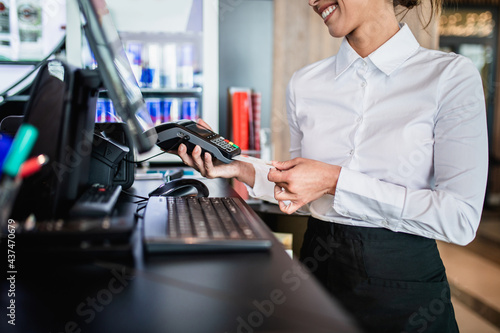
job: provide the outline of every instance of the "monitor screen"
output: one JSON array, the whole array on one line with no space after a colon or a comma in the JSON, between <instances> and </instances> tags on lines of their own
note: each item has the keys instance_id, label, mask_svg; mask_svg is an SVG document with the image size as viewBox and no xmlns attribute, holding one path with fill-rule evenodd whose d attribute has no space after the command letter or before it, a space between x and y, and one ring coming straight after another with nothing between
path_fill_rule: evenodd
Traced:
<instances>
[{"instance_id":1,"label":"monitor screen","mask_svg":"<svg viewBox=\"0 0 500 333\"><path fill-rule=\"evenodd\" d=\"M97 61L99 73L118 116L127 124L128 132L139 153L147 152L153 147L157 138L153 136L147 137L144 132L154 126L146 107L145 102L130 65L121 41L113 22L105 0L77 0L84 19L84 30L92 51Z\"/></svg>"}]
</instances>

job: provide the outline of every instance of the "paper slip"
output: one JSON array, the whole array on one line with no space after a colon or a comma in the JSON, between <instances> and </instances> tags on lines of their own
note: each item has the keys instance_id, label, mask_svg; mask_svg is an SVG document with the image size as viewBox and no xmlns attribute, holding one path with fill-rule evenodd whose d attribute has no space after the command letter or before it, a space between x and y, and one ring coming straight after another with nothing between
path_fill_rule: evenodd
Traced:
<instances>
[{"instance_id":1,"label":"paper slip","mask_svg":"<svg viewBox=\"0 0 500 333\"><path fill-rule=\"evenodd\" d=\"M235 156L231 159L248 163L255 164L262 164L272 166L272 163L269 161L267 161L257 158L246 155L237 155L239 156Z\"/></svg>"}]
</instances>

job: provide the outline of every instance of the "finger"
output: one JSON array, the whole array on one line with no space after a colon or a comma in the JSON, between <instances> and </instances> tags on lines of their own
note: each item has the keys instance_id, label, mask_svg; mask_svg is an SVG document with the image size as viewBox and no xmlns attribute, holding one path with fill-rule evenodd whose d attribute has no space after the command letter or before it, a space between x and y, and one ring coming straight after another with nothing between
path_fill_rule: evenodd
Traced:
<instances>
[{"instance_id":1,"label":"finger","mask_svg":"<svg viewBox=\"0 0 500 333\"><path fill-rule=\"evenodd\" d=\"M299 205L292 201L293 202L286 202L280 201L279 204L280 210L285 213L288 214L292 214L296 212L300 207Z\"/></svg>"},{"instance_id":2,"label":"finger","mask_svg":"<svg viewBox=\"0 0 500 333\"><path fill-rule=\"evenodd\" d=\"M287 188L288 187L288 183L281 182L278 182L274 184L276 185L283 189L284 190L286 190L291 193Z\"/></svg>"},{"instance_id":3,"label":"finger","mask_svg":"<svg viewBox=\"0 0 500 333\"><path fill-rule=\"evenodd\" d=\"M184 144L180 144L177 153L178 155L187 166L193 167L194 165L194 163L191 157L187 152L187 148Z\"/></svg>"},{"instance_id":4,"label":"finger","mask_svg":"<svg viewBox=\"0 0 500 333\"><path fill-rule=\"evenodd\" d=\"M286 175L287 174L285 174L279 170L272 168L271 168L268 173L268 179L270 182L279 183L286 183L285 179Z\"/></svg>"},{"instance_id":5,"label":"finger","mask_svg":"<svg viewBox=\"0 0 500 333\"><path fill-rule=\"evenodd\" d=\"M197 145L196 145L192 152L191 156L194 163L194 165L198 171L203 175L201 176L205 176L206 172L205 169L204 162L201 155L202 151L201 147Z\"/></svg>"},{"instance_id":6,"label":"finger","mask_svg":"<svg viewBox=\"0 0 500 333\"><path fill-rule=\"evenodd\" d=\"M284 188L278 185L275 185L274 190L274 198L279 201L279 200L283 200L286 199L282 197L283 191L284 193Z\"/></svg>"},{"instance_id":7,"label":"finger","mask_svg":"<svg viewBox=\"0 0 500 333\"><path fill-rule=\"evenodd\" d=\"M282 187L278 185L276 185L274 191L274 196L277 201L295 201L299 200L299 196L296 194L290 192L285 188Z\"/></svg>"},{"instance_id":8,"label":"finger","mask_svg":"<svg viewBox=\"0 0 500 333\"><path fill-rule=\"evenodd\" d=\"M278 170L282 171L284 170L288 170L292 168L298 164L298 159L291 159L293 160L283 161L284 162L276 161L272 161L272 165Z\"/></svg>"},{"instance_id":9,"label":"finger","mask_svg":"<svg viewBox=\"0 0 500 333\"><path fill-rule=\"evenodd\" d=\"M285 200L289 200L291 199L289 196L290 194L286 192L285 188L279 185L275 185L274 190L274 196L276 200L281 201Z\"/></svg>"},{"instance_id":10,"label":"finger","mask_svg":"<svg viewBox=\"0 0 500 333\"><path fill-rule=\"evenodd\" d=\"M211 178L215 177L216 176L215 173L214 166L211 154L207 152L204 155L204 165L206 173L206 177Z\"/></svg>"},{"instance_id":11,"label":"finger","mask_svg":"<svg viewBox=\"0 0 500 333\"><path fill-rule=\"evenodd\" d=\"M213 168L214 166L212 158L212 155L210 153L206 152L205 152L204 156L205 164L206 167Z\"/></svg>"}]
</instances>

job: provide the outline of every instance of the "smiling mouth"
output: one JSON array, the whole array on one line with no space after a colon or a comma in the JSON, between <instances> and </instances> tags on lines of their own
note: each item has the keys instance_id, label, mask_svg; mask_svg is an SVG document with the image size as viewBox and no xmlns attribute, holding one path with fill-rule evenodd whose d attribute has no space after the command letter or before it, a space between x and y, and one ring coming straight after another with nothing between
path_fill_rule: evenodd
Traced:
<instances>
[{"instance_id":1,"label":"smiling mouth","mask_svg":"<svg viewBox=\"0 0 500 333\"><path fill-rule=\"evenodd\" d=\"M330 17L337 8L337 5L330 5L321 12L321 16L325 22L329 17Z\"/></svg>"}]
</instances>

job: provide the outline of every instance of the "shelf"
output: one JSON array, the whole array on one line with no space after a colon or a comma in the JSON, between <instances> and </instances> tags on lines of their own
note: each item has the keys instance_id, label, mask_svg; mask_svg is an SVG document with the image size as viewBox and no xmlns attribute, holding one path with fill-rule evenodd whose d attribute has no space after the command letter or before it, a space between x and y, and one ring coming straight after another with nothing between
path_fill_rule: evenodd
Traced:
<instances>
[{"instance_id":1,"label":"shelf","mask_svg":"<svg viewBox=\"0 0 500 333\"><path fill-rule=\"evenodd\" d=\"M202 94L203 90L202 87L196 87L192 88L157 88L159 89L151 88L141 88L141 92L144 94Z\"/></svg>"},{"instance_id":2,"label":"shelf","mask_svg":"<svg viewBox=\"0 0 500 333\"><path fill-rule=\"evenodd\" d=\"M43 59L39 61L16 61L0 60L0 65L11 65L28 66L35 66L37 65L45 59Z\"/></svg>"},{"instance_id":3,"label":"shelf","mask_svg":"<svg viewBox=\"0 0 500 333\"><path fill-rule=\"evenodd\" d=\"M140 89L142 94L145 95L164 95L162 94L169 95L199 95L201 96L203 92L203 88L201 87L196 87L194 88L142 88ZM106 90L102 90L99 94L107 95L107 91Z\"/></svg>"},{"instance_id":4,"label":"shelf","mask_svg":"<svg viewBox=\"0 0 500 333\"><path fill-rule=\"evenodd\" d=\"M170 43L197 42L203 39L203 33L201 32L185 31L187 32L164 32L166 31L158 32L128 32L120 31L119 34L121 41L140 41L146 43L163 43L167 42Z\"/></svg>"}]
</instances>

